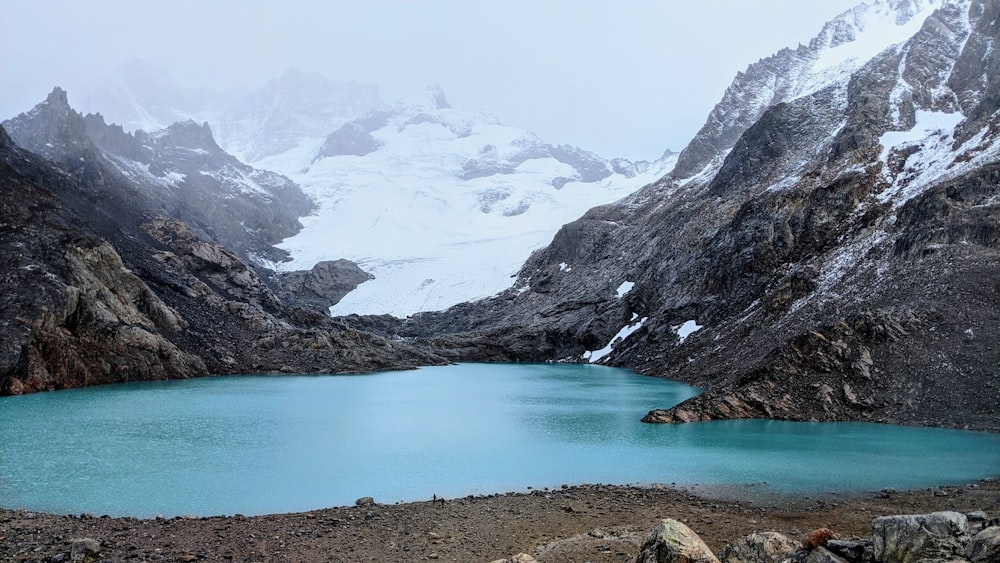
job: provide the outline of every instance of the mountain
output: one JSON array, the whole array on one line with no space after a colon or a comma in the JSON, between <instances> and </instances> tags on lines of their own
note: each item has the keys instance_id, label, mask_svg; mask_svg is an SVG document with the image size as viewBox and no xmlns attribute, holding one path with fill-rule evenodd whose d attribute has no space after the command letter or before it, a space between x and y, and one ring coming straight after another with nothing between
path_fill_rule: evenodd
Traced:
<instances>
[{"instance_id":1,"label":"mountain","mask_svg":"<svg viewBox=\"0 0 1000 563\"><path fill-rule=\"evenodd\" d=\"M298 219L313 209L313 203L293 182L282 176L245 165L221 149L215 142L210 127L189 121L177 123L159 131L127 133L119 126L107 125L100 113L83 116L71 108L65 91L56 87L46 99L31 110L4 122L4 126L18 145L64 165L89 157L99 160L105 168L138 187L142 196L150 201L151 212L163 214L188 224L201 237L224 244L252 264L266 264L286 259L287 255L272 246L301 228ZM115 211L109 204L108 215Z\"/></svg>"},{"instance_id":2,"label":"mountain","mask_svg":"<svg viewBox=\"0 0 1000 563\"><path fill-rule=\"evenodd\" d=\"M301 142L297 149L257 161L257 165L287 174L318 202L318 213L303 220L304 230L278 245L292 254L288 267L307 268L318 261L347 257L375 276L347 295L332 309L335 314L394 314L402 317L419 311L442 309L461 302L487 297L510 287L514 276L532 250L545 245L561 225L575 218L594 205L617 200L670 170L676 156L669 152L655 163L605 159L577 147L547 144L529 131L502 124L494 117L451 108L440 88L430 87L425 97L398 103L391 109L373 112L343 125L318 142Z\"/></svg>"},{"instance_id":3,"label":"mountain","mask_svg":"<svg viewBox=\"0 0 1000 563\"><path fill-rule=\"evenodd\" d=\"M345 258L358 264L373 277L351 277L364 283L338 300L334 314L393 314L402 316L490 296L508 288L531 251L545 245L560 226L576 218L592 206L620 199L671 170L676 156L668 150L657 162L606 159L577 147L547 144L529 131L501 124L495 117L452 108L440 87L429 87L425 96L385 106L374 85L339 83L292 69L250 94L225 98L202 95L202 104L191 103L198 93L179 87L163 74L134 62L114 83L126 85L104 92L104 105L129 109L125 114L107 114L111 120L144 121L132 116L158 116L152 121L161 127L163 118L202 120L210 125L222 148L256 167L275 171L294 180L318 205L316 213L303 219L304 229L279 245L293 258L280 269L306 269ZM145 84L156 84L163 93L157 96L139 94L155 90ZM280 261L258 247L257 253L275 263ZM176 100L177 108L166 108L164 100ZM155 106L145 109L143 99Z\"/></svg>"},{"instance_id":4,"label":"mountain","mask_svg":"<svg viewBox=\"0 0 1000 563\"><path fill-rule=\"evenodd\" d=\"M66 94L58 89L42 104L12 123L21 139L39 143L49 159L18 147L4 129L0 127L0 271L0 395L127 381L189 377L224 373L365 371L441 363L442 358L411 346L347 328L324 315L285 305L250 265L218 242L200 237L194 229L170 216L171 209L146 184L132 182L86 133L84 118L64 104ZM160 190L182 189L184 182Z\"/></svg>"},{"instance_id":5,"label":"mountain","mask_svg":"<svg viewBox=\"0 0 1000 563\"><path fill-rule=\"evenodd\" d=\"M266 157L282 153L295 148L305 139L321 139L348 121L384 107L376 85L355 82L341 83L332 81L316 73L306 73L292 68L276 79L270 81L263 87L239 98L235 103L226 105L215 120L218 124L220 142L231 152L246 162L254 163Z\"/></svg>"},{"instance_id":6,"label":"mountain","mask_svg":"<svg viewBox=\"0 0 1000 563\"><path fill-rule=\"evenodd\" d=\"M994 396L1000 385L1000 285L1000 61L991 55L1000 38L1000 4L992 0L919 1L882 0L861 5L830 22L810 44L778 53L740 73L668 175L616 203L596 207L565 226L523 266L513 287L493 298L407 319L355 318L349 321L383 333L431 337L456 360L597 361L699 385L707 392L668 410L650 412L648 422L672 422L720 418L776 418L798 420L855 420L1000 429Z\"/></svg>"},{"instance_id":7,"label":"mountain","mask_svg":"<svg viewBox=\"0 0 1000 563\"><path fill-rule=\"evenodd\" d=\"M925 19L941 3L937 0L882 0L877 2L861 4L824 25L820 33L807 44L793 49L787 48L748 67L747 71L739 73L710 114L704 125L681 153L672 175L679 179L690 178L712 165L712 171L719 165L746 129L756 122L767 109L782 102L820 91L829 86L842 85L857 70L884 49L907 39L917 32Z\"/></svg>"}]
</instances>

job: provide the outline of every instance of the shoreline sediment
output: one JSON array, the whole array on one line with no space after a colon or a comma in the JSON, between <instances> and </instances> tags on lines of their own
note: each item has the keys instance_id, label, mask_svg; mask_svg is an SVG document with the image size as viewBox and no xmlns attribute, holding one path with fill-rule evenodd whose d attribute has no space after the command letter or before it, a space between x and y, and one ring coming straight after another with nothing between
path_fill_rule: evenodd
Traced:
<instances>
[{"instance_id":1,"label":"shoreline sediment","mask_svg":"<svg viewBox=\"0 0 1000 563\"><path fill-rule=\"evenodd\" d=\"M544 562L581 561L627 561L659 518L673 518L686 523L716 551L735 539L754 532L776 531L797 539L815 528L827 527L844 537L869 536L871 519L878 516L950 510L962 512L983 511L995 518L1000 515L1000 482L996 478L967 484L899 492L891 491L825 496L736 494L731 490L695 490L671 486L582 485L523 493L505 493L432 501L325 508L306 512L255 516L174 517L145 519L46 514L0 508L0 561L68 561L73 539L90 538L99 543L98 561L270 561L277 560L342 561L492 561L524 551Z\"/></svg>"}]
</instances>

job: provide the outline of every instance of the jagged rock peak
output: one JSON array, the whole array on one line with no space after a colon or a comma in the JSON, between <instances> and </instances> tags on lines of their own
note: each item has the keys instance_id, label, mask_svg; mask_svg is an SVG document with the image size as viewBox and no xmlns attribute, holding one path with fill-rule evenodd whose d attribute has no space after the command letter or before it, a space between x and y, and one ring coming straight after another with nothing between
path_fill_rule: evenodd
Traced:
<instances>
[{"instance_id":1,"label":"jagged rock peak","mask_svg":"<svg viewBox=\"0 0 1000 563\"><path fill-rule=\"evenodd\" d=\"M69 104L67 91L56 85L51 92L47 95L46 99L36 105L25 114L32 117L41 115L52 116L48 118L63 118L72 113L76 113Z\"/></svg>"},{"instance_id":2,"label":"jagged rock peak","mask_svg":"<svg viewBox=\"0 0 1000 563\"><path fill-rule=\"evenodd\" d=\"M169 141L172 145L196 149L204 149L214 152L221 151L216 142L211 128L207 122L198 123L193 120L189 119L185 121L175 123L160 131L153 133L152 136L157 136Z\"/></svg>"},{"instance_id":3,"label":"jagged rock peak","mask_svg":"<svg viewBox=\"0 0 1000 563\"><path fill-rule=\"evenodd\" d=\"M55 86L51 92L48 95L44 103L69 108L68 97L67 92L59 86Z\"/></svg>"},{"instance_id":4,"label":"jagged rock peak","mask_svg":"<svg viewBox=\"0 0 1000 563\"><path fill-rule=\"evenodd\" d=\"M80 151L93 150L93 145L86 133L83 116L69 105L67 92L57 85L46 98L30 110L2 123L13 141L19 146L50 159L57 159L77 156Z\"/></svg>"},{"instance_id":5,"label":"jagged rock peak","mask_svg":"<svg viewBox=\"0 0 1000 563\"><path fill-rule=\"evenodd\" d=\"M967 3L967 0L877 0L852 8L828 22L808 44L792 49L786 48L749 66L745 71L739 73L708 117L705 124L680 154L671 176L678 179L690 178L713 166L717 166L747 128L758 120L768 108L821 90L835 84L845 88L847 80L853 72L884 49L908 39L917 31L917 27L937 8L957 3Z\"/></svg>"},{"instance_id":6,"label":"jagged rock peak","mask_svg":"<svg viewBox=\"0 0 1000 563\"><path fill-rule=\"evenodd\" d=\"M443 90L440 86L435 84L436 85L431 85L426 88L426 95L431 101L435 109L450 109L451 107L446 98Z\"/></svg>"}]
</instances>

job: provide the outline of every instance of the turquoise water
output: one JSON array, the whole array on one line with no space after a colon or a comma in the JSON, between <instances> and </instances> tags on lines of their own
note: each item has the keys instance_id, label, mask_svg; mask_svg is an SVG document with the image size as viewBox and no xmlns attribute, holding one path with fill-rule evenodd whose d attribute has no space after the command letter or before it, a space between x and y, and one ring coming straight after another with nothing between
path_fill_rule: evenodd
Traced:
<instances>
[{"instance_id":1,"label":"turquoise water","mask_svg":"<svg viewBox=\"0 0 1000 563\"><path fill-rule=\"evenodd\" d=\"M994 434L849 423L828 424L763 421L722 421L681 425L646 425L638 421L649 409L671 405L697 393L692 387L595 365L463 365L360 376L225 377L98 387L0 399L0 506L54 512L145 516L245 514L297 511L352 503L357 497L372 496L379 502L428 499L433 495L451 497L583 483L660 483L734 485L766 482L768 492L870 491L886 487L911 488L969 481L1000 473L1000 436Z\"/></svg>"}]
</instances>

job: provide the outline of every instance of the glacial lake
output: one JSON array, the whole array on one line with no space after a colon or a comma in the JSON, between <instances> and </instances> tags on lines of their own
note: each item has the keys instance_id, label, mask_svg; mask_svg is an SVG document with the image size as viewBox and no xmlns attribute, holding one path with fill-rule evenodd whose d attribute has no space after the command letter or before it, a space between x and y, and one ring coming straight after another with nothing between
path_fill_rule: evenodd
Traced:
<instances>
[{"instance_id":1,"label":"glacial lake","mask_svg":"<svg viewBox=\"0 0 1000 563\"><path fill-rule=\"evenodd\" d=\"M679 425L648 425L639 420L649 409L669 406L698 393L695 388L612 368L584 365L462 365L356 376L246 376L128 384L0 398L0 506L50 512L147 516L246 514L298 511L350 504L358 497L371 496L381 503L513 491L582 483L666 483L732 486L771 492L804 494L914 488L971 481L1000 474L1000 434L854 423L799 423L768 421L719 421Z\"/></svg>"}]
</instances>

